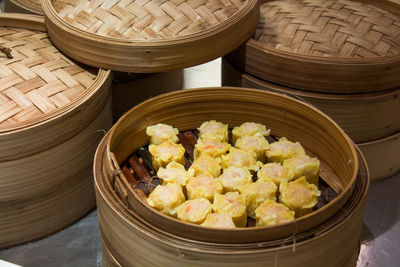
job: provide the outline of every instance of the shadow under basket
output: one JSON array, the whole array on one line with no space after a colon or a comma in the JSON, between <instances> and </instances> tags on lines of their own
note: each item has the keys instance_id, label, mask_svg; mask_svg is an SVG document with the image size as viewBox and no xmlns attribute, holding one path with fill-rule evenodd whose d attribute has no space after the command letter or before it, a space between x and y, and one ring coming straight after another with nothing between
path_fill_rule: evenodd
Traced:
<instances>
[{"instance_id":1,"label":"shadow under basket","mask_svg":"<svg viewBox=\"0 0 400 267\"><path fill-rule=\"evenodd\" d=\"M26 14L43 15L43 11L41 7L41 0L4 0L3 6L3 11L7 13L22 13Z\"/></svg>"},{"instance_id":2,"label":"shadow under basket","mask_svg":"<svg viewBox=\"0 0 400 267\"><path fill-rule=\"evenodd\" d=\"M240 88L202 88L173 92L150 99L137 106L124 115L110 131L105 154L97 157L103 157L104 165L103 175L109 182L112 191L116 188L126 206L156 228L184 238L207 242L228 243L240 243L263 242L286 237L309 230L325 221L341 210L353 192L359 163L352 142L336 124L325 115L311 106L289 97L264 91ZM231 127L235 127L247 121L261 122L271 129L274 136L284 136L291 140L299 141L306 149L318 157L321 162L321 177L338 195L335 199L316 211L290 222L274 226L228 229L206 228L181 221L163 214L150 207L138 194L132 187L120 169L120 164L141 147L147 144L146 127L160 122L172 125L182 131L195 129L200 126L202 122L212 119L226 123Z\"/></svg>"},{"instance_id":3,"label":"shadow under basket","mask_svg":"<svg viewBox=\"0 0 400 267\"><path fill-rule=\"evenodd\" d=\"M121 186L118 176L112 181L106 174L107 145L110 140L110 133L102 141L97 151L94 165L95 177L95 184L104 266L175 266L179 265L188 266L242 266L246 264L253 266L272 266L301 267L326 266L331 267L356 266L358 256L360 248L360 234L362 227L363 212L366 194L369 186L369 179L368 170L361 153L356 149L359 162L356 178L350 198L341 208L341 210L328 219L304 232L299 232L285 238L279 238L268 241L246 243L247 239L243 238L243 243L231 244L230 235L225 236L225 242L205 242L177 235L172 231L165 230L153 224L153 220L143 217L134 210L129 208L125 200L118 195L111 185L112 182ZM204 229L203 235L211 236L210 229ZM268 240L268 232L264 231L263 237Z\"/></svg>"}]
</instances>

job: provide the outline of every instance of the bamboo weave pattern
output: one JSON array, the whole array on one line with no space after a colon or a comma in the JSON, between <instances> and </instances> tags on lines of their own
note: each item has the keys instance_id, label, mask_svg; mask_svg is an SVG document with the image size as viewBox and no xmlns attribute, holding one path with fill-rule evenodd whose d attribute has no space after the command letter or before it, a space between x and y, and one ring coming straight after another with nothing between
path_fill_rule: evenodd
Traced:
<instances>
[{"instance_id":1,"label":"bamboo weave pattern","mask_svg":"<svg viewBox=\"0 0 400 267\"><path fill-rule=\"evenodd\" d=\"M400 54L400 17L378 8L358 1L338 0L281 0L267 2L261 6L260 20L255 39L264 45L285 51L300 54L316 56L346 58L371 58L383 56L392 56Z\"/></svg>"},{"instance_id":2,"label":"bamboo weave pattern","mask_svg":"<svg viewBox=\"0 0 400 267\"><path fill-rule=\"evenodd\" d=\"M41 1L39 0L8 0L10 1L20 5L24 7L28 7L37 11L41 11Z\"/></svg>"},{"instance_id":3,"label":"bamboo weave pattern","mask_svg":"<svg viewBox=\"0 0 400 267\"><path fill-rule=\"evenodd\" d=\"M59 15L65 22L73 26L88 32L94 33L98 35L117 38L141 40L149 40L188 35L199 32L224 21L238 11L244 4L246 0L52 0L52 4Z\"/></svg>"},{"instance_id":4,"label":"bamboo weave pattern","mask_svg":"<svg viewBox=\"0 0 400 267\"><path fill-rule=\"evenodd\" d=\"M52 112L72 102L86 91L94 82L96 75L82 68L61 54L55 47L51 45L46 33L43 32L11 27L0 27L0 44L12 50L13 59L9 59L4 55L0 53L0 125L7 125L13 123L21 122L38 117Z\"/></svg>"}]
</instances>

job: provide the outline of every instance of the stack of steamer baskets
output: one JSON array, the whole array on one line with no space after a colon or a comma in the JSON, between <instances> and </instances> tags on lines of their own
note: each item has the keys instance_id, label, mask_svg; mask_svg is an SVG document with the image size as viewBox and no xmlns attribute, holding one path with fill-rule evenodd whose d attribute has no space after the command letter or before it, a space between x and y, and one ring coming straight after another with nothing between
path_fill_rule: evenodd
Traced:
<instances>
[{"instance_id":1,"label":"stack of steamer baskets","mask_svg":"<svg viewBox=\"0 0 400 267\"><path fill-rule=\"evenodd\" d=\"M95 207L92 169L94 153L104 133L112 124L112 117L110 96L111 76L110 71L84 66L64 56L52 45L46 33L43 17L21 14L0 14L0 43L3 51L0 55L0 238L0 249L40 238L63 228L74 222Z\"/></svg>"},{"instance_id":2,"label":"stack of steamer baskets","mask_svg":"<svg viewBox=\"0 0 400 267\"><path fill-rule=\"evenodd\" d=\"M290 97L262 90L228 87L179 90L152 98L138 105L125 114L114 126L102 141L96 153L94 165L96 194L104 265L109 266L306 266L355 266L359 254L364 202L369 183L369 174L363 157L351 140L331 119L310 105ZM320 186L325 185L320 200L322 205L312 213L289 222L267 227L217 228L208 228L184 222L163 214L148 205L142 191L154 188L154 180L151 176L151 160L146 152L148 141L145 127L159 123L172 125L180 130L180 142L184 143L188 131L194 130L210 118L225 123L231 128L248 121L258 122L267 125L271 130L271 135L298 141L304 146L308 154L316 155L321 160ZM326 192L330 192L337 197L329 198Z\"/></svg>"},{"instance_id":3,"label":"stack of steamer baskets","mask_svg":"<svg viewBox=\"0 0 400 267\"><path fill-rule=\"evenodd\" d=\"M265 1L261 6L259 26L253 38L225 58L223 64L223 84L263 89L295 96L315 106L334 119L357 144L366 158L373 180L384 178L392 175L400 170L399 154L400 146L400 4L389 0L369 1L351 1L345 0L323 1L307 1L284 0L280 1Z\"/></svg>"}]
</instances>

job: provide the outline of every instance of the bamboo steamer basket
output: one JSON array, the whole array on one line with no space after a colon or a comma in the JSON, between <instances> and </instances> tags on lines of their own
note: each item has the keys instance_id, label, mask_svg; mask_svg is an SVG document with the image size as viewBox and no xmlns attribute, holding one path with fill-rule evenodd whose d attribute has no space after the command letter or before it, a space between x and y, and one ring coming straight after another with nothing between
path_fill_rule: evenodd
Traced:
<instances>
[{"instance_id":1,"label":"bamboo steamer basket","mask_svg":"<svg viewBox=\"0 0 400 267\"><path fill-rule=\"evenodd\" d=\"M354 142L359 143L373 141L391 135L400 131L400 98L400 88L375 93L355 94L331 94L306 91L290 88L267 81L261 79L247 73L242 72L236 68L225 58L222 59L222 84L225 86L233 86L246 87L266 90L276 92L293 96L315 106L333 119L349 136Z\"/></svg>"},{"instance_id":2,"label":"bamboo steamer basket","mask_svg":"<svg viewBox=\"0 0 400 267\"><path fill-rule=\"evenodd\" d=\"M126 200L128 206L141 216L159 228L187 238L210 242L224 242L239 243L265 241L289 236L295 233L303 232L324 221L340 210L351 194L355 180L358 162L351 141L337 125L325 115L308 105L288 97L259 90L232 88L204 88L200 89L178 91L156 97L142 103L123 116L111 130L107 145L107 153L104 176L109 177L118 176L117 187ZM125 176L120 172L119 165L141 146L147 144L147 138L145 132L147 126L161 122L172 125L183 131L197 128L203 122L212 119L228 123L231 128L247 121L256 121L267 125L275 136L284 136L291 140L297 140L313 154L317 155L322 163L321 172L326 174L324 180L340 195L331 202L314 213L297 219L290 223L272 227L243 228L231 230L207 229L196 225L183 222L158 212L148 206L146 202L139 198L136 192L130 185Z\"/></svg>"},{"instance_id":3,"label":"bamboo steamer basket","mask_svg":"<svg viewBox=\"0 0 400 267\"><path fill-rule=\"evenodd\" d=\"M258 0L236 0L222 1L216 0L196 1L126 1L122 0L110 1L96 1L82 0L74 1L52 0L42 0L42 6L46 20L46 26L50 37L56 46L67 55L86 64L119 71L141 73L163 72L195 65L212 60L231 51L247 40L255 29L258 21L259 7Z\"/></svg>"},{"instance_id":4,"label":"bamboo steamer basket","mask_svg":"<svg viewBox=\"0 0 400 267\"><path fill-rule=\"evenodd\" d=\"M40 0L4 0L3 7L4 12L11 13L21 13L39 15L43 15L43 12L41 6Z\"/></svg>"},{"instance_id":5,"label":"bamboo steamer basket","mask_svg":"<svg viewBox=\"0 0 400 267\"><path fill-rule=\"evenodd\" d=\"M357 152L360 162L353 193L341 210L328 220L309 231L302 233L298 233L288 238L270 241L245 244L218 243L204 242L183 238L154 226L134 211L126 207L126 202L110 186L113 180L104 175L106 153L110 134L103 139L96 153L94 170L95 174L95 184L100 230L102 242L103 262L104 266L242 266L246 264L254 266L356 266L360 246L359 239L362 226L363 209L369 184L368 170L361 154Z\"/></svg>"},{"instance_id":6,"label":"bamboo steamer basket","mask_svg":"<svg viewBox=\"0 0 400 267\"><path fill-rule=\"evenodd\" d=\"M371 142L367 142L358 144L358 146L367 160L370 172L371 177L371 181L376 181L385 178L389 177L400 171L399 153L400 149L400 132L393 135L377 140Z\"/></svg>"},{"instance_id":7,"label":"bamboo steamer basket","mask_svg":"<svg viewBox=\"0 0 400 267\"><path fill-rule=\"evenodd\" d=\"M0 54L0 211L2 215L0 221L0 248L6 247L39 238L54 232L72 223L94 207L94 196L92 189L90 170L92 165L92 158L103 132L111 126L112 120L110 90L112 72L78 65L60 53L50 42L45 32L44 19L38 15L0 14L0 45L11 49L11 57ZM80 198L76 192L83 194Z\"/></svg>"},{"instance_id":8,"label":"bamboo steamer basket","mask_svg":"<svg viewBox=\"0 0 400 267\"><path fill-rule=\"evenodd\" d=\"M160 94L182 89L184 76L184 72L181 68L173 71L150 74L138 74L128 73L114 72L114 76L112 88L113 100L113 113L114 121L117 121L123 114L134 106L149 98Z\"/></svg>"},{"instance_id":9,"label":"bamboo steamer basket","mask_svg":"<svg viewBox=\"0 0 400 267\"><path fill-rule=\"evenodd\" d=\"M222 59L222 84L226 86L234 86L254 88L276 92L293 96L301 100L313 105L325 113L338 123L360 148L364 155L370 169L371 182L391 176L400 170L400 163L397 155L400 148L399 132L400 128L400 97L400 89L397 89L374 93L352 95L315 93L288 88L259 79L247 73L243 73L230 64L226 58Z\"/></svg>"},{"instance_id":10,"label":"bamboo steamer basket","mask_svg":"<svg viewBox=\"0 0 400 267\"><path fill-rule=\"evenodd\" d=\"M229 56L232 62L240 69L256 77L289 87L305 90L329 93L360 93L380 91L400 87L400 80L398 76L400 69L400 6L397 2L389 0L370 1L366 0L304 1L288 0L280 1L264 1L260 8L260 21L255 36Z\"/></svg>"}]
</instances>

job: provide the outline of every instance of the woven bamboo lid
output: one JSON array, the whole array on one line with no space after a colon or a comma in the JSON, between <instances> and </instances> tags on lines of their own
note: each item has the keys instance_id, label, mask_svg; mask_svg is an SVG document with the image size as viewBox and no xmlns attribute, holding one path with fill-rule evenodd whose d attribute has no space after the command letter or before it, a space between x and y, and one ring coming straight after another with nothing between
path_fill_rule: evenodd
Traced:
<instances>
[{"instance_id":1,"label":"woven bamboo lid","mask_svg":"<svg viewBox=\"0 0 400 267\"><path fill-rule=\"evenodd\" d=\"M90 122L96 112L104 106L111 81L111 72L80 65L63 55L51 43L46 33L43 17L33 15L15 14L9 14L0 14L0 46L4 53L0 52L0 142L1 146L0 160L8 160L20 156L20 148L25 144L34 147L29 153L33 153L46 149L43 139L51 146L66 140L78 132ZM85 113L79 111L89 106L91 110ZM69 127L62 128L65 123L70 123Z\"/></svg>"},{"instance_id":2,"label":"woven bamboo lid","mask_svg":"<svg viewBox=\"0 0 400 267\"><path fill-rule=\"evenodd\" d=\"M255 30L258 20L258 2L254 0L110 0L76 0L72 1L62 0L43 0L42 5L47 20L46 24L50 37L57 47L71 57L90 65L121 71L127 71L143 73L152 72L160 72L199 64L223 55L231 51L250 37L251 33Z\"/></svg>"},{"instance_id":3,"label":"woven bamboo lid","mask_svg":"<svg viewBox=\"0 0 400 267\"><path fill-rule=\"evenodd\" d=\"M5 0L4 3L4 11L6 12L25 13L30 14L43 15L43 12L41 6L40 0Z\"/></svg>"},{"instance_id":4,"label":"woven bamboo lid","mask_svg":"<svg viewBox=\"0 0 400 267\"><path fill-rule=\"evenodd\" d=\"M378 91L400 86L398 75L400 68L400 8L397 3L385 0L372 1L328 0L323 1L305 0L272 0L264 3L260 8L260 20L255 37L246 44L245 55L236 55L235 60L248 72L260 78L296 88L316 91L348 93Z\"/></svg>"}]
</instances>

